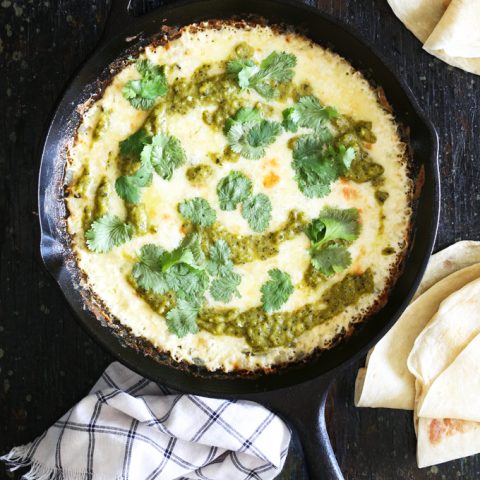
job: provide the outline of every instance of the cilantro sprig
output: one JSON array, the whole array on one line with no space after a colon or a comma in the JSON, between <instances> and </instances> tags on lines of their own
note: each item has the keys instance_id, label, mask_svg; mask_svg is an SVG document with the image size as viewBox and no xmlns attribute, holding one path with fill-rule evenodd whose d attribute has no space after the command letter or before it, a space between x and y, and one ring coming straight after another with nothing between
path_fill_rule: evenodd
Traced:
<instances>
[{"instance_id":1,"label":"cilantro sprig","mask_svg":"<svg viewBox=\"0 0 480 480\"><path fill-rule=\"evenodd\" d=\"M118 195L124 200L129 203L135 204L139 202L141 197L141 189L151 185L154 171L164 179L170 180L175 169L184 164L186 160L186 156L180 142L177 138L164 133L160 133L152 137L148 136L145 131L142 129L120 143L120 152L124 157L136 162L140 161L140 166L133 175L126 175L118 177L115 184L115 188Z\"/></svg>"},{"instance_id":2,"label":"cilantro sprig","mask_svg":"<svg viewBox=\"0 0 480 480\"><path fill-rule=\"evenodd\" d=\"M150 142L151 137L144 128L142 128L137 131L119 143L120 154L125 158L134 161L140 161L140 156L144 146Z\"/></svg>"},{"instance_id":3,"label":"cilantro sprig","mask_svg":"<svg viewBox=\"0 0 480 480\"><path fill-rule=\"evenodd\" d=\"M346 209L338 209L330 207L325 207L320 213L319 217L313 220L306 228L306 234L315 246L339 239L350 242L355 240L358 236L360 232L359 215L358 210L354 208Z\"/></svg>"},{"instance_id":4,"label":"cilantro sprig","mask_svg":"<svg viewBox=\"0 0 480 480\"><path fill-rule=\"evenodd\" d=\"M266 147L274 143L277 137L282 133L283 129L279 122L265 120L257 108L241 108L235 115L227 120L225 126L225 131L232 151L239 154L246 159L257 160L263 157L266 152Z\"/></svg>"},{"instance_id":5,"label":"cilantro sprig","mask_svg":"<svg viewBox=\"0 0 480 480\"><path fill-rule=\"evenodd\" d=\"M234 295L240 296L237 288L241 282L241 277L238 273L234 271L233 263L231 260L231 251L229 246L224 240L220 239L215 242L209 249L209 257L207 263L207 270L213 279L210 288L210 293L215 300L227 303L232 299Z\"/></svg>"},{"instance_id":6,"label":"cilantro sprig","mask_svg":"<svg viewBox=\"0 0 480 480\"><path fill-rule=\"evenodd\" d=\"M171 251L167 251L158 245L149 244L142 246L137 261L132 270L132 277L141 289L162 295L168 292L175 292L176 305L166 313L166 319L169 330L177 336L182 337L189 333L195 333L199 330L196 321L199 312L205 301L205 295L208 289L215 300L229 302L234 295L240 296L237 288L241 281L241 277L234 269L228 244L223 240L219 240L209 248L208 262L203 252L200 243L200 237L196 232L186 236L177 248Z\"/></svg>"},{"instance_id":7,"label":"cilantro sprig","mask_svg":"<svg viewBox=\"0 0 480 480\"><path fill-rule=\"evenodd\" d=\"M184 201L180 203L178 208L181 215L186 219L196 225L207 227L212 225L216 220L216 212L205 199L196 196L195 198Z\"/></svg>"},{"instance_id":8,"label":"cilantro sprig","mask_svg":"<svg viewBox=\"0 0 480 480\"><path fill-rule=\"evenodd\" d=\"M166 314L166 320L169 331L181 338L190 333L194 334L198 332L198 326L196 321L199 311L199 305L194 302L192 303L180 298L177 302L176 306Z\"/></svg>"},{"instance_id":9,"label":"cilantro sprig","mask_svg":"<svg viewBox=\"0 0 480 480\"><path fill-rule=\"evenodd\" d=\"M144 146L141 153L141 159L150 163L157 174L162 178L166 180L171 180L174 170L186 162L186 155L178 138L164 133L160 133L154 136L153 136L150 143Z\"/></svg>"},{"instance_id":10,"label":"cilantro sprig","mask_svg":"<svg viewBox=\"0 0 480 480\"><path fill-rule=\"evenodd\" d=\"M93 222L89 230L85 231L85 236L87 247L92 251L98 253L105 253L111 250L115 247L119 246L131 239L133 234L133 227L128 223L123 222L118 216L106 214Z\"/></svg>"},{"instance_id":11,"label":"cilantro sprig","mask_svg":"<svg viewBox=\"0 0 480 480\"><path fill-rule=\"evenodd\" d=\"M146 59L136 61L136 67L141 76L141 79L131 80L122 88L122 94L130 103L133 107L139 110L148 110L152 108L157 98L166 94L168 89L165 71L165 66L156 65Z\"/></svg>"},{"instance_id":12,"label":"cilantro sprig","mask_svg":"<svg viewBox=\"0 0 480 480\"><path fill-rule=\"evenodd\" d=\"M217 192L221 210L235 210L240 203L241 205L241 213L243 217L248 223L251 229L257 233L261 233L267 229L271 219L272 206L269 197L262 193L252 195L253 185L251 180L241 172L237 171L231 171L227 176L222 178L217 186Z\"/></svg>"},{"instance_id":13,"label":"cilantro sprig","mask_svg":"<svg viewBox=\"0 0 480 480\"><path fill-rule=\"evenodd\" d=\"M293 150L293 159L292 166L295 172L295 179L300 190L309 198L322 197L331 192L331 184L341 176L345 174L355 156L355 152L352 147L346 148L341 144L337 149L329 142L329 137L322 134L307 134L299 137L295 143Z\"/></svg>"},{"instance_id":14,"label":"cilantro sprig","mask_svg":"<svg viewBox=\"0 0 480 480\"><path fill-rule=\"evenodd\" d=\"M138 286L145 290L160 294L172 291L176 293L176 306L167 313L167 324L170 331L180 337L184 336L188 333L197 333L196 319L198 312L204 300L204 295L208 287L208 275L206 271L206 261L200 246L199 236L195 233L186 237L177 248L171 251L167 251L157 245L149 244L143 246L140 251L138 262L133 266L132 275Z\"/></svg>"},{"instance_id":15,"label":"cilantro sprig","mask_svg":"<svg viewBox=\"0 0 480 480\"><path fill-rule=\"evenodd\" d=\"M293 159L292 166L295 172L295 179L300 190L309 198L322 197L331 192L331 184L341 176L345 175L355 157L355 148L335 143L333 138L331 121L339 116L335 108L322 105L314 95L303 96L294 106L285 109L282 113L283 119L282 126L290 132L297 132L300 127L312 129L312 133L302 135L296 139L293 148Z\"/></svg>"},{"instance_id":16,"label":"cilantro sprig","mask_svg":"<svg viewBox=\"0 0 480 480\"><path fill-rule=\"evenodd\" d=\"M279 309L288 299L294 290L290 275L276 268L268 271L270 279L262 285L261 290L262 295L261 300L263 308L267 312L272 312Z\"/></svg>"},{"instance_id":17,"label":"cilantro sprig","mask_svg":"<svg viewBox=\"0 0 480 480\"><path fill-rule=\"evenodd\" d=\"M305 232L311 242L310 251L312 266L327 277L342 271L351 264L351 255L347 248L353 241L357 239L360 233L359 213L357 209L353 208L349 209L341 209L326 207L320 213L319 217L315 219L306 227Z\"/></svg>"},{"instance_id":18,"label":"cilantro sprig","mask_svg":"<svg viewBox=\"0 0 480 480\"><path fill-rule=\"evenodd\" d=\"M153 169L151 165L148 161L142 161L141 165L133 175L126 175L118 177L115 183L115 189L120 198L129 203L135 204L139 203L141 194L141 189L151 185L153 176Z\"/></svg>"},{"instance_id":19,"label":"cilantro sprig","mask_svg":"<svg viewBox=\"0 0 480 480\"><path fill-rule=\"evenodd\" d=\"M238 81L239 86L244 89L254 89L258 94L267 99L278 97L279 93L278 86L283 83L287 83L291 81L294 75L294 68L296 65L296 59L295 55L284 52L280 52L274 51L269 55L258 65L251 59L240 58L229 61L227 65L227 72Z\"/></svg>"},{"instance_id":20,"label":"cilantro sprig","mask_svg":"<svg viewBox=\"0 0 480 480\"><path fill-rule=\"evenodd\" d=\"M188 297L189 293L198 293L202 282L202 278L197 278L189 277L189 273L197 277L201 272L205 272L206 267L205 258L200 247L199 238L197 234L193 233L186 237L178 247L171 251L167 251L159 246L151 244L144 245L140 251L139 260L134 266L132 272L133 277L139 286L145 290L160 294L166 293L169 290L177 291L181 285L186 287L183 292L179 292L181 297ZM189 281L191 286L182 285Z\"/></svg>"},{"instance_id":21,"label":"cilantro sprig","mask_svg":"<svg viewBox=\"0 0 480 480\"><path fill-rule=\"evenodd\" d=\"M295 133L299 127L310 128L317 131L320 131L327 128L329 121L334 118L338 117L338 112L333 107L327 106L323 106L316 97L311 95L302 97L300 99L294 106L286 109L282 112L283 118L283 124L284 128Z\"/></svg>"}]
</instances>

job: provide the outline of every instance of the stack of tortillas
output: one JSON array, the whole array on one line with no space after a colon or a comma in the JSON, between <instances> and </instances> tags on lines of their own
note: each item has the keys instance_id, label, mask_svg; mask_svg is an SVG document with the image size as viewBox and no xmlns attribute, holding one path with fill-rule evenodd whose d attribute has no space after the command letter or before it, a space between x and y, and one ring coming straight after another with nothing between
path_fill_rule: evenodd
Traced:
<instances>
[{"instance_id":1,"label":"stack of tortillas","mask_svg":"<svg viewBox=\"0 0 480 480\"><path fill-rule=\"evenodd\" d=\"M396 15L405 25L423 44L425 50L449 64L475 74L480 74L480 30L477 25L480 20L480 0L387 0Z\"/></svg>"},{"instance_id":2,"label":"stack of tortillas","mask_svg":"<svg viewBox=\"0 0 480 480\"><path fill-rule=\"evenodd\" d=\"M368 354L366 367L359 370L355 390L355 405L363 407L391 408L413 410L415 427L417 435L417 461L420 468L475 454L480 452L480 242L461 241L432 256L423 280L412 302L394 326Z\"/></svg>"}]
</instances>

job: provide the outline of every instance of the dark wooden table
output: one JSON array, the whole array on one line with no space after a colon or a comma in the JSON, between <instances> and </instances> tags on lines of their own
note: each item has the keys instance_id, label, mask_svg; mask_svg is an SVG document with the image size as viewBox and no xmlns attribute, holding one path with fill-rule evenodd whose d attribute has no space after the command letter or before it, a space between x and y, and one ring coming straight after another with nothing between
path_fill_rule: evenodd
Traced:
<instances>
[{"instance_id":1,"label":"dark wooden table","mask_svg":"<svg viewBox=\"0 0 480 480\"><path fill-rule=\"evenodd\" d=\"M39 233L36 198L39 142L51 110L64 85L85 56L94 48L101 34L109 7L106 0L1 0L0 5L0 377L0 454L15 445L31 441L85 394L112 358L90 339L75 321L60 292L43 268L39 255ZM480 239L480 223L477 216L480 211L480 147L479 124L480 78L450 67L425 53L418 42L393 15L385 0L320 0L307 2L353 26L359 35L377 47L400 77L408 84L438 129L440 140L442 191L442 211L437 250L459 239ZM353 389L357 366L338 379L329 402L329 424L333 445L343 472L348 479L475 479L480 477L480 457L476 456L423 470L417 469L415 461L415 442L411 412L357 409L353 405ZM301 459L297 446L289 457L282 479L303 479ZM149 0L141 2L140 8L151 8L164 2ZM11 477L0 467L0 478Z\"/></svg>"}]
</instances>

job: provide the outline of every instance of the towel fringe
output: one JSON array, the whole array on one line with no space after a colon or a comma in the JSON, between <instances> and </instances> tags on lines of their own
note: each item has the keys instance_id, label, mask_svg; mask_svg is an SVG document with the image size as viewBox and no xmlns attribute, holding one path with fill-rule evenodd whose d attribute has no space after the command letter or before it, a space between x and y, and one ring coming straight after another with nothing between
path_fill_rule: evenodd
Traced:
<instances>
[{"instance_id":1,"label":"towel fringe","mask_svg":"<svg viewBox=\"0 0 480 480\"><path fill-rule=\"evenodd\" d=\"M28 455L31 444L15 447L7 454L0 457L0 461L4 461L9 471L14 471L23 468L29 468L29 471L22 475L21 480L87 480L92 477L85 472L68 470L63 469L60 471L53 467L47 467L38 462L31 459ZM123 480L121 475L114 478L108 478L96 475L95 478L99 480Z\"/></svg>"},{"instance_id":2,"label":"towel fringe","mask_svg":"<svg viewBox=\"0 0 480 480\"><path fill-rule=\"evenodd\" d=\"M27 444L15 447L7 454L0 457L0 461L2 461L6 463L9 470L14 471L20 468L30 466L32 462L28 455L32 443Z\"/></svg>"}]
</instances>

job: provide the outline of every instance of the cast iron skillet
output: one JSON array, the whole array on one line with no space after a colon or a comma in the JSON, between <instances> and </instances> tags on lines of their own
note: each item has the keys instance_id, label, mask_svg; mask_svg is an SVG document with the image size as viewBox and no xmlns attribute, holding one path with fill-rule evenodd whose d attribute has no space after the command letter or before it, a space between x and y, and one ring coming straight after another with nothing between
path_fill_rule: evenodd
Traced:
<instances>
[{"instance_id":1,"label":"cast iron skillet","mask_svg":"<svg viewBox=\"0 0 480 480\"><path fill-rule=\"evenodd\" d=\"M39 208L41 228L41 254L47 268L56 280L81 323L93 337L120 361L139 373L176 389L197 394L248 399L261 403L286 418L300 434L311 478L341 479L342 475L329 442L324 415L327 393L332 380L344 368L359 358L386 333L404 310L420 281L434 244L439 214L439 184L437 158L438 140L432 124L424 116L410 92L371 48L357 38L348 27L310 7L284 0L202 0L173 4L140 17L134 17L127 12L127 0L113 0L112 11L101 44L75 75L58 104L44 141L39 181ZM418 186L414 209L411 246L406 258L403 272L391 291L386 305L348 338L329 351L300 366L254 379L219 377L206 373L197 374L158 362L122 344L110 329L106 328L86 309L76 281L75 266L69 256L64 221L66 212L63 199L64 147L80 118L76 108L98 90L99 80L107 77L106 67L131 47L148 43L148 38L158 33L163 25L180 26L201 20L243 17L248 14L261 16L273 23L286 23L300 30L316 42L342 55L373 82L382 86L399 122L410 130L410 140L413 156L412 172Z\"/></svg>"}]
</instances>

